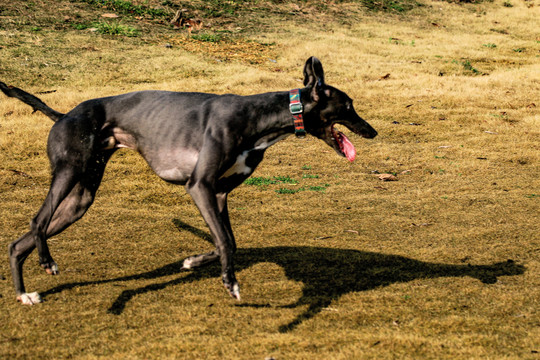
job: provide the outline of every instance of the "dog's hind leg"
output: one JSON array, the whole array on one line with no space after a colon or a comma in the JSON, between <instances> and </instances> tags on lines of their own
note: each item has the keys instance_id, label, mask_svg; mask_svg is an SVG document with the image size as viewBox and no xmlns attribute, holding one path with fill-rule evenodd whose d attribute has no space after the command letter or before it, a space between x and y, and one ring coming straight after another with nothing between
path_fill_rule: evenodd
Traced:
<instances>
[{"instance_id":1,"label":"dog's hind leg","mask_svg":"<svg viewBox=\"0 0 540 360\"><path fill-rule=\"evenodd\" d=\"M40 262L47 273L54 275L58 273L58 267L51 257L46 241L50 237L61 232L82 217L92 203L102 178L106 163L112 152L108 152L89 162L84 173L69 179L69 176L55 176L51 185L51 189L44 204L32 222L31 231L12 243L9 248L10 263L17 299L28 306L41 301L39 295L36 293L26 294L23 278L23 264L25 260L35 247L38 247ZM62 198L64 193L68 194Z\"/></svg>"},{"instance_id":2,"label":"dog's hind leg","mask_svg":"<svg viewBox=\"0 0 540 360\"><path fill-rule=\"evenodd\" d=\"M69 195L77 181L74 172L70 168L56 173L53 177L51 187L44 203L31 223L31 230L27 233L17 240L10 244L9 248L10 264L17 298L24 304L30 305L40 300L32 298L30 294L26 294L22 274L23 263L30 253L37 247L41 266L50 274L57 274L58 268L51 256L46 242L47 238L47 230L55 211L63 200Z\"/></svg>"},{"instance_id":3,"label":"dog's hind leg","mask_svg":"<svg viewBox=\"0 0 540 360\"><path fill-rule=\"evenodd\" d=\"M55 213L62 203L66 200L78 183L81 175L77 171L70 167L66 167L55 174L53 178L49 192L41 208L31 223L31 232L35 240L41 266L43 267L48 274L55 275L58 273L58 266L53 260L47 244L47 232Z\"/></svg>"},{"instance_id":4,"label":"dog's hind leg","mask_svg":"<svg viewBox=\"0 0 540 360\"><path fill-rule=\"evenodd\" d=\"M36 245L32 232L28 232L17 240L13 242L9 245L9 249L10 265L17 298L17 299L26 305L31 305L34 303L41 301L37 293L27 294L24 286L22 274L22 267L24 262L30 253L35 249Z\"/></svg>"},{"instance_id":5,"label":"dog's hind leg","mask_svg":"<svg viewBox=\"0 0 540 360\"><path fill-rule=\"evenodd\" d=\"M53 216L47 230L47 238L51 237L61 232L78 220L83 216L92 204L95 198L96 193L101 183L105 168L108 160L114 151L100 154L96 159L92 159L89 163L85 173L81 176L81 180L75 185L70 193L60 204Z\"/></svg>"}]
</instances>

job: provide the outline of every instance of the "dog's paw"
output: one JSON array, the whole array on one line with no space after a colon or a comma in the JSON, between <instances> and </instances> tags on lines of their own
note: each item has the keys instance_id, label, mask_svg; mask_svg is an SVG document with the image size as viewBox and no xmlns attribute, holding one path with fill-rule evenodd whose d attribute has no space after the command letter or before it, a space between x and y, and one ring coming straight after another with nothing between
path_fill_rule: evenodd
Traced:
<instances>
[{"instance_id":1,"label":"dog's paw","mask_svg":"<svg viewBox=\"0 0 540 360\"><path fill-rule=\"evenodd\" d=\"M40 265L43 267L47 274L52 275L58 275L59 273L59 269L58 265L54 262L49 262L51 263L47 263Z\"/></svg>"},{"instance_id":2,"label":"dog's paw","mask_svg":"<svg viewBox=\"0 0 540 360\"><path fill-rule=\"evenodd\" d=\"M183 262L183 264L181 270L189 270L193 268L194 260L191 256L190 258L186 258Z\"/></svg>"},{"instance_id":3,"label":"dog's paw","mask_svg":"<svg viewBox=\"0 0 540 360\"><path fill-rule=\"evenodd\" d=\"M38 292L35 292L31 293L24 293L18 296L17 295L17 300L21 302L22 305L27 305L31 306L35 304L43 302L42 301L41 297Z\"/></svg>"},{"instance_id":4,"label":"dog's paw","mask_svg":"<svg viewBox=\"0 0 540 360\"><path fill-rule=\"evenodd\" d=\"M231 294L232 297L239 301L241 300L240 293L240 289L238 283L235 283L233 286L233 288Z\"/></svg>"},{"instance_id":5,"label":"dog's paw","mask_svg":"<svg viewBox=\"0 0 540 360\"><path fill-rule=\"evenodd\" d=\"M217 255L215 251L207 253L188 257L183 261L181 270L190 270L210 263L215 261L219 259L219 255Z\"/></svg>"},{"instance_id":6,"label":"dog's paw","mask_svg":"<svg viewBox=\"0 0 540 360\"><path fill-rule=\"evenodd\" d=\"M228 291L230 296L235 299L239 301L241 300L240 294L240 290L239 286L237 282L235 282L232 286L230 285L225 284L225 286Z\"/></svg>"}]
</instances>

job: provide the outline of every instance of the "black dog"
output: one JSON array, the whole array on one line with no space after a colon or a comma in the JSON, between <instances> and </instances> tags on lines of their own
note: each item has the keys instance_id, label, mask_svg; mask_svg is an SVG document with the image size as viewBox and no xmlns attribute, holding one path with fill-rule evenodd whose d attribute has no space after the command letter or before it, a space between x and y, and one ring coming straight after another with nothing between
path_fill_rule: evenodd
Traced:
<instances>
[{"instance_id":1,"label":"black dog","mask_svg":"<svg viewBox=\"0 0 540 360\"><path fill-rule=\"evenodd\" d=\"M301 137L307 133L323 140L338 153L352 161L355 156L354 147L343 133L334 130L334 124L342 124L355 133L367 138L374 138L378 133L355 112L350 98L343 92L325 84L322 65L317 58L310 57L304 66L304 89L245 96L155 91L143 91L85 101L66 114L55 111L33 95L0 82L0 89L8 96L17 98L50 117L55 122L49 134L47 150L52 169L52 180L49 192L41 208L31 223L30 231L9 245L10 263L17 299L28 306L40 301L39 293L26 293L22 275L22 266L29 254L37 247L41 266L50 274L58 274L58 267L51 257L46 240L62 231L83 216L92 203L102 178L107 161L118 148L131 148L141 153L153 170L165 181L185 186L209 227L217 249L209 253L190 257L184 260L182 268L189 269L220 259L223 283L232 297L240 299L239 287L235 277L233 261L236 246L227 211L227 195L249 177L263 158L265 150L271 145L293 133Z\"/></svg>"}]
</instances>

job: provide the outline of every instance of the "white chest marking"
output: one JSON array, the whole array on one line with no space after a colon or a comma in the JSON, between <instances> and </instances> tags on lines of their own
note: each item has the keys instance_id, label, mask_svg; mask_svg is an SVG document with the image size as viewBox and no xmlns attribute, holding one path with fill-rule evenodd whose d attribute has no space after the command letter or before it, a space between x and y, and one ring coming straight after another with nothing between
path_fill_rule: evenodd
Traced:
<instances>
[{"instance_id":1,"label":"white chest marking","mask_svg":"<svg viewBox=\"0 0 540 360\"><path fill-rule=\"evenodd\" d=\"M246 159L248 158L250 150L246 150L241 154L237 157L236 162L220 177L222 178L226 178L233 175L237 174L240 175L240 174L247 175L251 173L252 169L246 165Z\"/></svg>"},{"instance_id":2,"label":"white chest marking","mask_svg":"<svg viewBox=\"0 0 540 360\"><path fill-rule=\"evenodd\" d=\"M220 178L226 178L232 175L248 175L252 173L254 169L246 165L246 160L249 156L250 152L256 150L264 150L270 146L283 139L287 137L290 134L284 134L270 141L263 140L259 143L256 143L253 149L242 152L237 158L235 162Z\"/></svg>"}]
</instances>

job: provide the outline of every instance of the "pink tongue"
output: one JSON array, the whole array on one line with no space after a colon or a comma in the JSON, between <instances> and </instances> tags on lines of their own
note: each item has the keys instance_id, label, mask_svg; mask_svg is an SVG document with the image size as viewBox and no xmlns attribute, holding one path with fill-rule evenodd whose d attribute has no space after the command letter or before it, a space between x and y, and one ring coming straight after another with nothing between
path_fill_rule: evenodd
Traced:
<instances>
[{"instance_id":1,"label":"pink tongue","mask_svg":"<svg viewBox=\"0 0 540 360\"><path fill-rule=\"evenodd\" d=\"M339 132L338 131L339 138L341 145L342 150L346 157L351 163L355 160L356 152L354 145L350 142L350 141L343 133Z\"/></svg>"}]
</instances>

